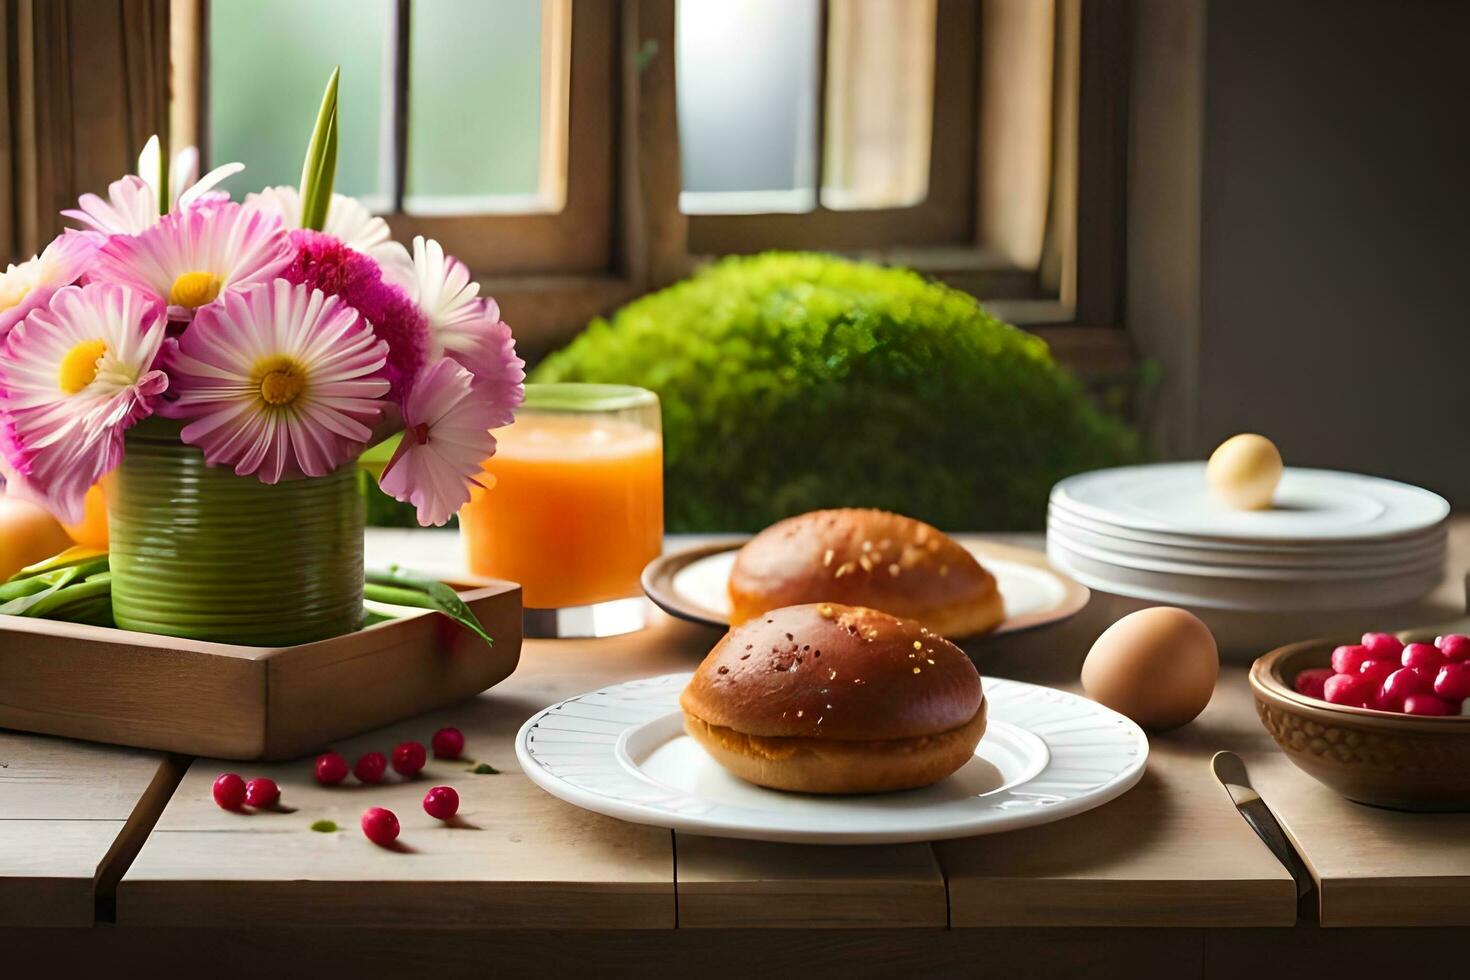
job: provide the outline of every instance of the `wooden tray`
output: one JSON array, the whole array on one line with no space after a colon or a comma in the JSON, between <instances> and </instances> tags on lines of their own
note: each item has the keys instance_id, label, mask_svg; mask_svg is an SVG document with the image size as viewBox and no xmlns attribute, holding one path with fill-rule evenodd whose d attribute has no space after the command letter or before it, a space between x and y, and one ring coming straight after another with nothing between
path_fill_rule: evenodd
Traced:
<instances>
[{"instance_id":1,"label":"wooden tray","mask_svg":"<svg viewBox=\"0 0 1470 980\"><path fill-rule=\"evenodd\" d=\"M497 582L477 587L455 586L495 642L492 648L447 617L427 611L326 640L289 647L255 647L182 639L116 629L0 615L0 727L196 755L244 760L291 758L324 749L332 741L478 694L509 676L517 666L522 640L521 588L512 582Z\"/></svg>"}]
</instances>

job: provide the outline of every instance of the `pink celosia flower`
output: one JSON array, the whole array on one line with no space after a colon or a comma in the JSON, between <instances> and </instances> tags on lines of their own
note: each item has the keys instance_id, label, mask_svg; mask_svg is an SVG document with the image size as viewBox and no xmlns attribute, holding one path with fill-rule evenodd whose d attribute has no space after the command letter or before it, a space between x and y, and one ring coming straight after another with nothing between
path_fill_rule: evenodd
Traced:
<instances>
[{"instance_id":1,"label":"pink celosia flower","mask_svg":"<svg viewBox=\"0 0 1470 980\"><path fill-rule=\"evenodd\" d=\"M322 232L339 240L346 246L375 260L382 267L384 279L396 285L403 285L411 275L412 263L405 247L393 239L388 225L384 219L373 214L356 199L333 193ZM298 188L288 186L274 186L246 195L245 206L262 208L280 216L289 230L301 228L302 210Z\"/></svg>"},{"instance_id":2,"label":"pink celosia flower","mask_svg":"<svg viewBox=\"0 0 1470 980\"><path fill-rule=\"evenodd\" d=\"M375 334L388 344L387 364L384 373L391 385L390 398L401 402L411 381L426 361L429 342L428 326L424 318L402 289L385 281L377 263L328 234L307 230L297 230L290 233L290 241L296 250L294 259L278 274L287 281L308 285L340 298L366 318Z\"/></svg>"},{"instance_id":3,"label":"pink celosia flower","mask_svg":"<svg viewBox=\"0 0 1470 980\"><path fill-rule=\"evenodd\" d=\"M167 364L176 398L161 409L163 415L190 420L182 431L183 442L201 447L208 463L231 465L240 476L255 474L264 483L275 483L286 477L326 475L356 457L371 435L371 426L381 414L389 384L381 376L388 349L360 316L343 301L315 289L278 280L222 295L220 301L200 310Z\"/></svg>"},{"instance_id":4,"label":"pink celosia flower","mask_svg":"<svg viewBox=\"0 0 1470 980\"><path fill-rule=\"evenodd\" d=\"M0 452L4 453L13 487L71 524L82 521L86 491L122 458L124 431L152 412L169 379L153 366L166 334L164 306L139 293L109 283L65 287L55 292L47 308L35 310L11 331L0 353Z\"/></svg>"},{"instance_id":5,"label":"pink celosia flower","mask_svg":"<svg viewBox=\"0 0 1470 980\"><path fill-rule=\"evenodd\" d=\"M496 442L488 429L500 424L497 407L475 396L473 375L452 359L442 358L427 366L414 381L402 408L405 426L401 441L380 479L380 487L394 498L415 505L420 525L443 525L470 497L470 486L475 476L481 472L482 462L494 453Z\"/></svg>"},{"instance_id":6,"label":"pink celosia flower","mask_svg":"<svg viewBox=\"0 0 1470 980\"><path fill-rule=\"evenodd\" d=\"M90 237L76 232L65 232L50 243L40 255L17 265L10 265L4 273L0 273L0 341L4 340L10 329L33 310L45 306L55 292L62 287L75 283L86 270L98 247L96 241Z\"/></svg>"},{"instance_id":7,"label":"pink celosia flower","mask_svg":"<svg viewBox=\"0 0 1470 980\"><path fill-rule=\"evenodd\" d=\"M497 426L508 424L523 397L524 361L517 356L510 327L500 320L500 310L493 299L479 296L479 284L473 281L467 267L457 259L447 255L436 240L414 237L413 274L409 292L428 320L430 331L430 358L446 354L463 364L475 376L477 397L497 407Z\"/></svg>"},{"instance_id":8,"label":"pink celosia flower","mask_svg":"<svg viewBox=\"0 0 1470 980\"><path fill-rule=\"evenodd\" d=\"M273 279L290 260L293 252L279 221L256 210L247 210L238 204L226 203L168 214L138 235L114 235L99 251L91 274L94 279L118 283L167 301L171 318L188 319L198 309L233 291Z\"/></svg>"}]
</instances>

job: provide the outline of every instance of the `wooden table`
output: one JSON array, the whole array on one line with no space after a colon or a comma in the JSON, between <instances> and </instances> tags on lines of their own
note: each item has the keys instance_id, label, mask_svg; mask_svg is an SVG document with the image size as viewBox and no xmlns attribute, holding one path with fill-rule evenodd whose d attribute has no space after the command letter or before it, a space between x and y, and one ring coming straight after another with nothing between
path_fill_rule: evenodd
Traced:
<instances>
[{"instance_id":1,"label":"wooden table","mask_svg":"<svg viewBox=\"0 0 1470 980\"><path fill-rule=\"evenodd\" d=\"M925 845L823 848L716 839L627 824L578 810L541 792L517 769L511 741L524 719L548 702L631 677L694 668L718 634L659 615L649 631L601 641L528 641L516 675L472 701L334 746L349 758L454 724L468 736L468 754L501 770L477 776L464 764L432 760L422 779L373 787L317 787L307 760L275 765L188 760L12 733L0 736L0 942L75 968L171 950L177 964L213 965L221 950L272 951L301 967L388 973L424 964L576 969L594 961L613 974L665 967L719 973L784 965L879 972L900 965L944 973L975 966L1084 975L1179 976L1231 971L1244 948L1287 970L1333 963L1365 971L1396 965L1394 932L1316 926L1470 926L1470 816L1398 814L1346 803L1284 762L1256 721L1242 667L1227 668L1207 713L1178 732L1153 737L1148 771L1140 785L1111 804L1067 821L1008 834ZM1104 602L1064 626L975 646L980 672L1075 688L1081 657L1108 619ZM1237 750L1315 873L1318 899L1299 911L1291 878L1253 834L1208 772L1207 758L1221 747ZM286 812L229 814L212 804L209 784L224 769L277 778ZM374 804L393 808L404 824L397 852L374 848L356 830L361 809ZM1470 561L1470 520L1456 519L1449 581L1438 598L1445 619L1463 610L1457 584ZM453 784L463 798L460 825L445 827L423 814L418 799L437 782ZM1416 951L1447 956L1464 942L1451 930L1418 928L1410 931ZM36 925L87 926L60 943ZM457 553L430 534L413 540L428 553ZM310 829L320 819L341 825L335 834Z\"/></svg>"}]
</instances>

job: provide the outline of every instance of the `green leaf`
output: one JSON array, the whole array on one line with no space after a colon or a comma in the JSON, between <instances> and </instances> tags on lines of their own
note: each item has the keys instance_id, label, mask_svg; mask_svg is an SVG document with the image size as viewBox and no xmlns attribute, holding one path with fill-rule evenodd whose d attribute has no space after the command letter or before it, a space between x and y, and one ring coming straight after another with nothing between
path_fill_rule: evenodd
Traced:
<instances>
[{"instance_id":1,"label":"green leaf","mask_svg":"<svg viewBox=\"0 0 1470 980\"><path fill-rule=\"evenodd\" d=\"M73 546L56 555L24 567L9 578L6 582L14 582L65 567L91 561L98 558L106 559L109 553L104 549L98 549L82 546Z\"/></svg>"},{"instance_id":2,"label":"green leaf","mask_svg":"<svg viewBox=\"0 0 1470 980\"><path fill-rule=\"evenodd\" d=\"M314 822L310 826L310 830L321 833L330 833L338 831L339 827L334 821L328 820L319 820Z\"/></svg>"},{"instance_id":3,"label":"green leaf","mask_svg":"<svg viewBox=\"0 0 1470 980\"><path fill-rule=\"evenodd\" d=\"M334 69L328 81L319 112L308 146L303 166L300 190L303 228L320 231L324 226L330 203L335 178L338 136L337 121L337 108L340 67Z\"/></svg>"},{"instance_id":4,"label":"green leaf","mask_svg":"<svg viewBox=\"0 0 1470 980\"><path fill-rule=\"evenodd\" d=\"M441 582L402 574L396 566L391 566L388 572L368 572L366 577L368 585L390 587L399 598L383 598L384 593L364 594L375 600L432 608L448 616L483 639L489 645L493 645L493 640L484 629L473 612L459 597L453 588ZM422 597L413 594L422 592Z\"/></svg>"},{"instance_id":5,"label":"green leaf","mask_svg":"<svg viewBox=\"0 0 1470 980\"><path fill-rule=\"evenodd\" d=\"M475 774L499 774L499 770L487 763L480 763L466 771Z\"/></svg>"},{"instance_id":6,"label":"green leaf","mask_svg":"<svg viewBox=\"0 0 1470 980\"><path fill-rule=\"evenodd\" d=\"M110 599L111 585L109 572L55 590L49 590L30 606L23 614L31 617L73 621L95 618L98 604L94 600L99 598Z\"/></svg>"}]
</instances>

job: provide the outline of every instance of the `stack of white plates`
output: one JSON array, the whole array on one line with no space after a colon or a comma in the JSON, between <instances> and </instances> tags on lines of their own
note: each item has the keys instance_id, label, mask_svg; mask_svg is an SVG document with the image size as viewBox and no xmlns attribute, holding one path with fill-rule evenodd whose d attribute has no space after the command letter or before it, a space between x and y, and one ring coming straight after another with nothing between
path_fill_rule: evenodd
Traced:
<instances>
[{"instance_id":1,"label":"stack of white plates","mask_svg":"<svg viewBox=\"0 0 1470 980\"><path fill-rule=\"evenodd\" d=\"M1214 498L1207 486L1203 462L1161 464L1096 471L1064 480L1052 490L1048 519L1048 556L1055 565L1093 589L1147 601L1207 609L1259 612L1337 611L1392 607L1420 599L1442 581L1449 503L1432 492L1386 479L1322 470L1286 469L1271 510L1239 511Z\"/></svg>"}]
</instances>

